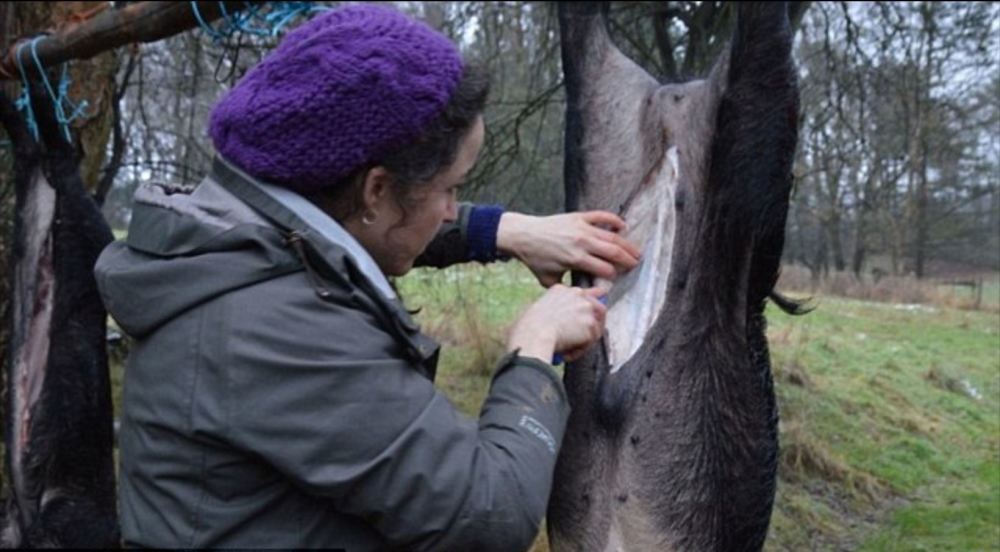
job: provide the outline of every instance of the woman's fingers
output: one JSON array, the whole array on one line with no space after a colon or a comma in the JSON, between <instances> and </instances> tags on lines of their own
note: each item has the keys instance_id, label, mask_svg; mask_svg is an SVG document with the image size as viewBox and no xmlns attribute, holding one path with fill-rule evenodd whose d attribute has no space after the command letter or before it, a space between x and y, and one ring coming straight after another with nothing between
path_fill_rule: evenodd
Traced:
<instances>
[{"instance_id":1,"label":"woman's fingers","mask_svg":"<svg viewBox=\"0 0 1000 552\"><path fill-rule=\"evenodd\" d=\"M602 300L607 291L599 287L589 288L569 287L556 283L523 314L515 324L509 342L510 348L522 348L528 355L544 358L554 352L562 353L565 358L573 359L578 357L603 336L607 308Z\"/></svg>"},{"instance_id":2,"label":"woman's fingers","mask_svg":"<svg viewBox=\"0 0 1000 552\"><path fill-rule=\"evenodd\" d=\"M589 297L598 298L603 297L608 292L604 288L598 287L591 287L589 288L579 288L582 294Z\"/></svg>"},{"instance_id":3,"label":"woman's fingers","mask_svg":"<svg viewBox=\"0 0 1000 552\"><path fill-rule=\"evenodd\" d=\"M614 232L620 232L625 230L627 226L624 220L617 215L607 211L587 211L581 213L583 220L588 223L595 226L604 226L608 229Z\"/></svg>"},{"instance_id":4,"label":"woman's fingers","mask_svg":"<svg viewBox=\"0 0 1000 552\"><path fill-rule=\"evenodd\" d=\"M605 243L609 243L622 251L630 257L637 264L641 256L641 252L637 246L620 234L599 228L594 229L596 238Z\"/></svg>"},{"instance_id":5,"label":"woman's fingers","mask_svg":"<svg viewBox=\"0 0 1000 552\"><path fill-rule=\"evenodd\" d=\"M541 217L505 213L498 228L497 245L499 249L514 254L529 267L543 286L549 287L560 281L566 270L578 270L609 280L637 266L640 255L639 249L622 236L627 224L618 216L608 211L589 211Z\"/></svg>"},{"instance_id":6,"label":"woman's fingers","mask_svg":"<svg viewBox=\"0 0 1000 552\"><path fill-rule=\"evenodd\" d=\"M582 352L602 337L606 311L606 306L598 299L606 293L602 288L569 288L576 294L586 301L577 308L578 313L570 323L577 326L580 333L577 342L567 344L568 350L573 351L578 349Z\"/></svg>"},{"instance_id":7,"label":"woman's fingers","mask_svg":"<svg viewBox=\"0 0 1000 552\"><path fill-rule=\"evenodd\" d=\"M606 307L596 298L600 295L600 290L576 288L560 288L556 290L567 294L559 298L565 309L560 325L564 332L558 344L558 350L570 350L581 347L585 348L601 337Z\"/></svg>"},{"instance_id":8,"label":"woman's fingers","mask_svg":"<svg viewBox=\"0 0 1000 552\"><path fill-rule=\"evenodd\" d=\"M639 256L634 247L623 238L617 235L605 232L603 233L612 235L614 239L606 239L602 236L588 240L586 247L589 253L615 265L621 271L626 271L631 269L638 265L639 261Z\"/></svg>"},{"instance_id":9,"label":"woman's fingers","mask_svg":"<svg viewBox=\"0 0 1000 552\"><path fill-rule=\"evenodd\" d=\"M580 213L580 219L587 224L581 231L583 238L581 242L588 255L596 256L606 262L610 262L623 271L629 270L638 264L641 253L637 247L626 239L621 233L626 228L626 224L621 218L614 214L606 211L590 211ZM609 278L615 275L606 276L602 274L594 274L602 277Z\"/></svg>"},{"instance_id":10,"label":"woman's fingers","mask_svg":"<svg viewBox=\"0 0 1000 552\"><path fill-rule=\"evenodd\" d=\"M596 277L611 280L617 276L617 271L614 265L599 257L591 254L587 254L580 259L577 264L576 269L586 272Z\"/></svg>"}]
</instances>

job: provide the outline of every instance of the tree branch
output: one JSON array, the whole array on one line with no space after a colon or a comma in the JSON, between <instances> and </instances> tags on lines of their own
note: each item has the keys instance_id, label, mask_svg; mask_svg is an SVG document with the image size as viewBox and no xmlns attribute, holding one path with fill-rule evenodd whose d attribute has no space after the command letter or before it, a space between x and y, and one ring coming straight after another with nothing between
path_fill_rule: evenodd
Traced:
<instances>
[{"instance_id":1,"label":"tree branch","mask_svg":"<svg viewBox=\"0 0 1000 552\"><path fill-rule=\"evenodd\" d=\"M70 23L37 43L36 52L42 65L48 67L73 59L88 59L102 52L135 42L154 42L198 26L199 22L193 10L191 2L166 2L146 1L130 4L118 10L107 10L82 23ZM221 17L223 4L228 14L237 12L256 2L210 2L196 2L202 20L209 23ZM15 56L18 49L14 43L0 62L0 79L19 78ZM21 61L24 66L33 65L32 54L29 48L21 48Z\"/></svg>"},{"instance_id":2,"label":"tree branch","mask_svg":"<svg viewBox=\"0 0 1000 552\"><path fill-rule=\"evenodd\" d=\"M120 169L126 145L126 141L121 125L121 101L128 87L128 83L135 68L138 51L132 50L124 72L121 86L116 88L111 103L113 118L113 125L112 152L111 157L103 172L94 195L95 200L98 206L102 206L111 187ZM112 75L112 87L116 84Z\"/></svg>"}]
</instances>

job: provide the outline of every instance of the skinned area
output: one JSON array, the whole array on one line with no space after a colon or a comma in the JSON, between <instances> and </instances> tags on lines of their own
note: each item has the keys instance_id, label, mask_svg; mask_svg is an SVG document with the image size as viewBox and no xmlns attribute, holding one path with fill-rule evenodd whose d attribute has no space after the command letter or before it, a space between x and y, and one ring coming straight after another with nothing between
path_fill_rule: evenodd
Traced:
<instances>
[{"instance_id":1,"label":"skinned area","mask_svg":"<svg viewBox=\"0 0 1000 552\"><path fill-rule=\"evenodd\" d=\"M626 207L623 217L629 226L624 237L642 246L642 261L638 267L614 282L598 279L594 284L609 290L605 343L611 374L616 373L636 352L661 311L666 297L666 283L669 279L676 221L674 198L679 179L677 146L667 149L659 165L659 169L652 181L642 187Z\"/></svg>"}]
</instances>

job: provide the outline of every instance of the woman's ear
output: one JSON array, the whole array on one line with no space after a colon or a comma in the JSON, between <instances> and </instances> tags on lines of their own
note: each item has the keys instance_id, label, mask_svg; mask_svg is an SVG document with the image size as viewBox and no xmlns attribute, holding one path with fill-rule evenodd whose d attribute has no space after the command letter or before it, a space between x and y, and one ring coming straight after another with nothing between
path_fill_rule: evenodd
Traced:
<instances>
[{"instance_id":1,"label":"woman's ear","mask_svg":"<svg viewBox=\"0 0 1000 552\"><path fill-rule=\"evenodd\" d=\"M364 205L366 210L377 210L390 195L391 174L382 166L375 166L365 173L363 185L363 197Z\"/></svg>"}]
</instances>

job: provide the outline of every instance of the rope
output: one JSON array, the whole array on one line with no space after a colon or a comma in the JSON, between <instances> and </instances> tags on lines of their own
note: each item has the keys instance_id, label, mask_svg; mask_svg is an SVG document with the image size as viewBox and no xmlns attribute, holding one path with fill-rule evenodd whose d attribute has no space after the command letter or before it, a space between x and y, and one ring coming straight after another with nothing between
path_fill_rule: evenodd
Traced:
<instances>
[{"instance_id":1,"label":"rope","mask_svg":"<svg viewBox=\"0 0 1000 552\"><path fill-rule=\"evenodd\" d=\"M259 36L269 36L270 30L254 27L248 24L252 19L259 16L260 5L246 3L246 9L233 15L229 15L225 8L225 2L220 2L220 9L226 21L228 30L231 35L238 31Z\"/></svg>"},{"instance_id":2,"label":"rope","mask_svg":"<svg viewBox=\"0 0 1000 552\"><path fill-rule=\"evenodd\" d=\"M217 42L226 36L217 31L209 24L201 16L197 1L190 2L194 14L200 26L204 32L213 38L213 41Z\"/></svg>"},{"instance_id":3,"label":"rope","mask_svg":"<svg viewBox=\"0 0 1000 552\"><path fill-rule=\"evenodd\" d=\"M39 133L30 99L30 87L28 78L21 61L21 51L26 42L22 41L17 46L15 53L15 61L22 78L22 82L21 93L15 103L18 110L25 112L25 118L28 128L36 142L39 140Z\"/></svg>"},{"instance_id":4,"label":"rope","mask_svg":"<svg viewBox=\"0 0 1000 552\"><path fill-rule=\"evenodd\" d=\"M295 18L301 15L307 15L319 11L325 11L331 9L327 6L316 6L311 2L280 2L281 8L274 10L265 18L267 22L273 24L271 36L277 36L286 25ZM276 19L278 23L273 23Z\"/></svg>"},{"instance_id":5,"label":"rope","mask_svg":"<svg viewBox=\"0 0 1000 552\"><path fill-rule=\"evenodd\" d=\"M226 9L224 2L218 2L224 23L217 28L208 23L202 16L198 6L199 2L191 1L191 7L202 31L209 36L217 43L234 35L239 32L260 36L277 37L289 23L298 17L332 9L327 6L318 6L308 1L270 2L270 9L266 15L261 15L261 6L245 2L246 8L234 14L230 14ZM254 24L255 19L258 23Z\"/></svg>"},{"instance_id":6,"label":"rope","mask_svg":"<svg viewBox=\"0 0 1000 552\"><path fill-rule=\"evenodd\" d=\"M31 99L30 81L21 60L21 54L24 47L30 43L32 58L42 82L51 100L57 121L67 141L72 142L69 126L75 119L92 117L84 112L90 103L84 100L77 105L68 98L68 91L71 81L67 72L67 63L61 64L61 72L60 81L57 88L58 92L54 90L43 65L40 60L37 53L37 44L42 40L48 38L45 34L33 38L29 41L22 41L17 44L15 55L15 61L21 77L21 92L15 103L18 110L24 112L26 123L35 140L39 141L39 130ZM71 109L71 114L67 116L64 104Z\"/></svg>"},{"instance_id":7,"label":"rope","mask_svg":"<svg viewBox=\"0 0 1000 552\"><path fill-rule=\"evenodd\" d=\"M58 89L58 94L54 92L45 69L37 55L36 45L38 41L47 37L39 36L31 40L32 56L39 73L53 103L57 121L60 126L67 141L73 143L69 128L70 123L80 117L91 117L83 111L90 105L85 99L79 104L74 104L68 97L68 89L71 81L68 75L66 63L61 64L61 74ZM63 105L64 101L72 110L72 114L67 118Z\"/></svg>"}]
</instances>

